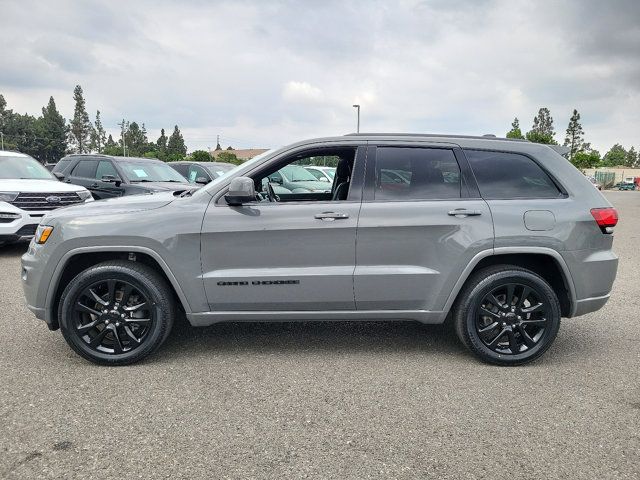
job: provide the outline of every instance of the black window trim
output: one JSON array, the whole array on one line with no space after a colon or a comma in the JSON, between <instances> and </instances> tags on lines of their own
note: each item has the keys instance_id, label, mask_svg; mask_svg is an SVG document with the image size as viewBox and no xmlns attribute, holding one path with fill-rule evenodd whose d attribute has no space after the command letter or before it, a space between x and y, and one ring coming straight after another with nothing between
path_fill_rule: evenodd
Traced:
<instances>
[{"instance_id":1,"label":"black window trim","mask_svg":"<svg viewBox=\"0 0 640 480\"><path fill-rule=\"evenodd\" d=\"M458 145L452 144L442 144L391 142L370 142L368 149L363 194L363 202L370 203L408 202L451 201L459 201L476 200L481 199L478 188L467 159L463 154L461 149ZM461 181L460 197L456 198L427 198L423 199L409 198L404 199L400 198L394 199L375 199L375 168L377 157L377 149L386 147L399 148L443 149L452 151L460 169Z\"/></svg>"},{"instance_id":2,"label":"black window trim","mask_svg":"<svg viewBox=\"0 0 640 480\"><path fill-rule=\"evenodd\" d=\"M537 196L527 197L480 197L486 200L560 200L569 198L569 194L560 181L546 168L539 161L529 154L524 152L491 148L474 148L466 147L461 149L469 168L480 195L478 183L469 161L466 157L466 151L478 151L496 153L503 153L519 155L523 156L531 160L535 164L550 178L552 182L560 192L562 194L557 197L541 197Z\"/></svg>"}]
</instances>

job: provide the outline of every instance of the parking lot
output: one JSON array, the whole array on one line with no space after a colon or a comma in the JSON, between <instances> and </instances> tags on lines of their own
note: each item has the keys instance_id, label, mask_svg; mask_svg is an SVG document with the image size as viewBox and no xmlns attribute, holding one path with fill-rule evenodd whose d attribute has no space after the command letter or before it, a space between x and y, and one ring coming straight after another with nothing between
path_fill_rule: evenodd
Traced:
<instances>
[{"instance_id":1,"label":"parking lot","mask_svg":"<svg viewBox=\"0 0 640 480\"><path fill-rule=\"evenodd\" d=\"M621 260L612 298L603 311L564 321L555 344L541 360L525 367L503 368L481 364L460 346L448 328L410 323L359 323L223 324L199 330L180 322L163 348L147 361L130 367L112 368L93 366L70 351L59 332L51 332L26 309L19 280L19 262L26 245L0 249L0 478L307 478L638 478L640 474L640 319L640 192L607 192L608 197L621 213L614 246Z\"/></svg>"}]
</instances>

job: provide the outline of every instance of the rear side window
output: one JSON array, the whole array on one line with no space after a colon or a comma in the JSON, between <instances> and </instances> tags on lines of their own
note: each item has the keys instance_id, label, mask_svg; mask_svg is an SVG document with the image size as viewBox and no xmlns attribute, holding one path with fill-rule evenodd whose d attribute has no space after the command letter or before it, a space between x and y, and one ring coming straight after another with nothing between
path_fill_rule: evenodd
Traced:
<instances>
[{"instance_id":1,"label":"rear side window","mask_svg":"<svg viewBox=\"0 0 640 480\"><path fill-rule=\"evenodd\" d=\"M562 196L561 192L546 172L536 163L531 159L524 155L512 153L472 150L464 150L477 181L482 197L489 199L536 198L557 198Z\"/></svg>"},{"instance_id":2,"label":"rear side window","mask_svg":"<svg viewBox=\"0 0 640 480\"><path fill-rule=\"evenodd\" d=\"M404 199L409 200L461 198L461 179L460 170L453 151L448 149L420 148L378 147L376 151L375 184L374 199Z\"/></svg>"},{"instance_id":3,"label":"rear side window","mask_svg":"<svg viewBox=\"0 0 640 480\"><path fill-rule=\"evenodd\" d=\"M88 160L80 160L73 170L71 175L75 177L90 178L92 179L95 178L96 168L97 170L98 160Z\"/></svg>"}]
</instances>

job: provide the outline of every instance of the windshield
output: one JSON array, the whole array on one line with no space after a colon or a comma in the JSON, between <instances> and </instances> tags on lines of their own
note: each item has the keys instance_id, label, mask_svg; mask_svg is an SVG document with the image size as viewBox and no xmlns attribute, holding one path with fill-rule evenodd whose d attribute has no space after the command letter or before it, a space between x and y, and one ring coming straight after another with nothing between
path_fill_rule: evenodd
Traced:
<instances>
[{"instance_id":1,"label":"windshield","mask_svg":"<svg viewBox=\"0 0 640 480\"><path fill-rule=\"evenodd\" d=\"M231 171L238 167L232 164L222 165L217 164L215 165L206 165L207 169L213 176L213 178L218 178Z\"/></svg>"},{"instance_id":2,"label":"windshield","mask_svg":"<svg viewBox=\"0 0 640 480\"><path fill-rule=\"evenodd\" d=\"M300 166L294 165L289 165L279 170L283 175L290 179L291 182L317 181L317 178L310 172L304 168Z\"/></svg>"},{"instance_id":3,"label":"windshield","mask_svg":"<svg viewBox=\"0 0 640 480\"><path fill-rule=\"evenodd\" d=\"M165 164L160 162L131 162L123 161L118 163L124 171L127 178L132 182L172 182L189 183L186 179L172 168Z\"/></svg>"},{"instance_id":4,"label":"windshield","mask_svg":"<svg viewBox=\"0 0 640 480\"><path fill-rule=\"evenodd\" d=\"M50 180L55 178L47 169L31 157L6 157L2 156L0 159L0 179L45 179Z\"/></svg>"}]
</instances>

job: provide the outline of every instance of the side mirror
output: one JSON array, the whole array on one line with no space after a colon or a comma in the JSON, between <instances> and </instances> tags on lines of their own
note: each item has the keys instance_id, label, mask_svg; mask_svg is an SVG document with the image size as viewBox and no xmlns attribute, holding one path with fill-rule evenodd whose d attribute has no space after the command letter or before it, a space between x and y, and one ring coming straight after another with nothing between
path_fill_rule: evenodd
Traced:
<instances>
[{"instance_id":1,"label":"side mirror","mask_svg":"<svg viewBox=\"0 0 640 480\"><path fill-rule=\"evenodd\" d=\"M224 198L230 206L240 206L245 203L251 202L256 200L255 186L253 180L247 177L237 177L232 179L227 193Z\"/></svg>"},{"instance_id":2,"label":"side mirror","mask_svg":"<svg viewBox=\"0 0 640 480\"><path fill-rule=\"evenodd\" d=\"M210 180L208 178L204 177L198 177L195 179L195 183L203 185L208 184Z\"/></svg>"},{"instance_id":3,"label":"side mirror","mask_svg":"<svg viewBox=\"0 0 640 480\"><path fill-rule=\"evenodd\" d=\"M114 183L117 188L121 185L121 180L112 175L103 175L101 179L102 182L109 183Z\"/></svg>"},{"instance_id":4,"label":"side mirror","mask_svg":"<svg viewBox=\"0 0 640 480\"><path fill-rule=\"evenodd\" d=\"M64 174L63 174L59 172L52 172L55 177L60 181L63 181L65 177Z\"/></svg>"}]
</instances>

